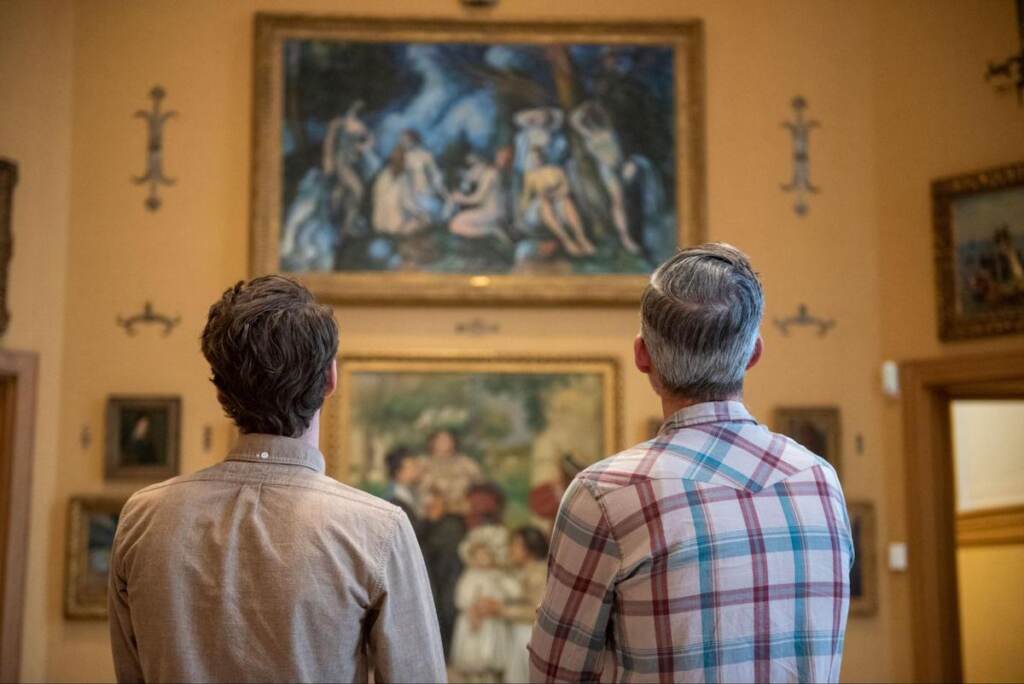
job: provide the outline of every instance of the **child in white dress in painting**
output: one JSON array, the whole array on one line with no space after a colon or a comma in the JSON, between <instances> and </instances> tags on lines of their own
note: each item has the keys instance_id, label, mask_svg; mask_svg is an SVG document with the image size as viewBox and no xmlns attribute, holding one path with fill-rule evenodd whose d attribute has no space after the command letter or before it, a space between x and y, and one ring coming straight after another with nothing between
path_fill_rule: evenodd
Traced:
<instances>
[{"instance_id":1,"label":"child in white dress in painting","mask_svg":"<svg viewBox=\"0 0 1024 684\"><path fill-rule=\"evenodd\" d=\"M500 681L508 659L509 625L501 617L482 615L477 606L490 601L502 604L517 599L521 587L504 569L509 543L509 531L501 525L483 525L472 530L460 545L459 552L466 567L456 586L455 602L458 613L453 636L452 665L460 675L459 681L480 684Z\"/></svg>"}]
</instances>

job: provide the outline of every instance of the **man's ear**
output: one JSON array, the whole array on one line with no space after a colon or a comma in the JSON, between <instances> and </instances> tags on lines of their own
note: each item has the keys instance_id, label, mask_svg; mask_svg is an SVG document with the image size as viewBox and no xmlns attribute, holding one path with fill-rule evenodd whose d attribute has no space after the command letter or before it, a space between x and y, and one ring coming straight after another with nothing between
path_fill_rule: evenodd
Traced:
<instances>
[{"instance_id":1,"label":"man's ear","mask_svg":"<svg viewBox=\"0 0 1024 684\"><path fill-rule=\"evenodd\" d=\"M762 356L764 348L764 343L763 338L759 335L755 342L754 348L750 358L746 367L748 371L758 363Z\"/></svg>"},{"instance_id":2,"label":"man's ear","mask_svg":"<svg viewBox=\"0 0 1024 684\"><path fill-rule=\"evenodd\" d=\"M634 341L634 360L636 368L641 372L645 374L650 375L652 368L650 356L645 343L641 335L637 334Z\"/></svg>"},{"instance_id":3,"label":"man's ear","mask_svg":"<svg viewBox=\"0 0 1024 684\"><path fill-rule=\"evenodd\" d=\"M325 399L331 396L336 390L338 381L337 366L337 359L334 358L328 370L328 380L324 397Z\"/></svg>"}]
</instances>

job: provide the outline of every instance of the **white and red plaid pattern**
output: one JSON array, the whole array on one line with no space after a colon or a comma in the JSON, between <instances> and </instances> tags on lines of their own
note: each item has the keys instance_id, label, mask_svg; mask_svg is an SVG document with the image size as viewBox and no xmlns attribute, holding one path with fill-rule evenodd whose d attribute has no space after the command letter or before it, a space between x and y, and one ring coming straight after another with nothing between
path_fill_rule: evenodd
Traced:
<instances>
[{"instance_id":1,"label":"white and red plaid pattern","mask_svg":"<svg viewBox=\"0 0 1024 684\"><path fill-rule=\"evenodd\" d=\"M738 401L697 404L679 411L664 424L657 437L589 467L577 476L564 496L552 537L547 587L529 647L532 681L707 682L838 681L849 599L849 575L853 552L844 498L833 467L798 444L759 425Z\"/></svg>"}]
</instances>

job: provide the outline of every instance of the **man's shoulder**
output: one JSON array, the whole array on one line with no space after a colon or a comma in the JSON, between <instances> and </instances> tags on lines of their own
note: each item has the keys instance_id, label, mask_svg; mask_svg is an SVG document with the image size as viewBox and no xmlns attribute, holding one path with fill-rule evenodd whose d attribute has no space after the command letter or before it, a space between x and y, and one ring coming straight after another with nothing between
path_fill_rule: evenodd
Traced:
<instances>
[{"instance_id":1,"label":"man's shoulder","mask_svg":"<svg viewBox=\"0 0 1024 684\"><path fill-rule=\"evenodd\" d=\"M298 500L326 498L334 504L323 509L329 514L377 518L392 518L403 512L399 507L369 493L338 481L322 473L309 473L309 477L276 480L270 479L258 481L235 475L228 468L225 461L190 474L182 475L144 487L129 498L123 512L128 515L165 506L173 506L177 503L189 506L197 500L196 490L220 486L239 486L247 484L258 484L262 486L287 488Z\"/></svg>"},{"instance_id":2,"label":"man's shoulder","mask_svg":"<svg viewBox=\"0 0 1024 684\"><path fill-rule=\"evenodd\" d=\"M594 463L582 470L576 477L596 496L619 488L631 486L636 483L650 478L649 470L645 466L651 457L655 440L648 440L619 452Z\"/></svg>"}]
</instances>

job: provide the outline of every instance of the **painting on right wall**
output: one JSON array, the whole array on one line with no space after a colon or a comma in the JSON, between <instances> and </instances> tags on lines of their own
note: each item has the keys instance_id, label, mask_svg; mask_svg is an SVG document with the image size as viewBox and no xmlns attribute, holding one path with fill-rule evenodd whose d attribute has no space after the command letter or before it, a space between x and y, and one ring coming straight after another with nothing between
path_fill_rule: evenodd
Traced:
<instances>
[{"instance_id":1,"label":"painting on right wall","mask_svg":"<svg viewBox=\"0 0 1024 684\"><path fill-rule=\"evenodd\" d=\"M1024 162L1007 166L935 181L932 185L938 306L939 337L944 341L1000 335L1024 331Z\"/></svg>"}]
</instances>

